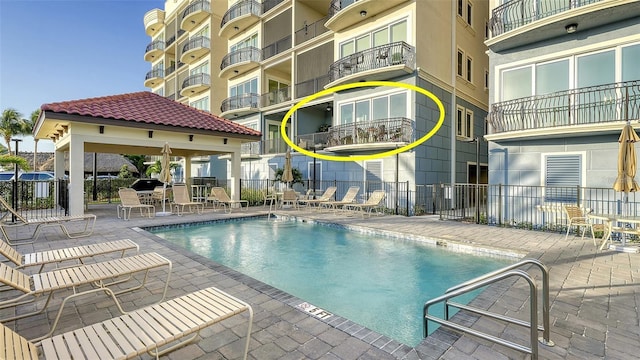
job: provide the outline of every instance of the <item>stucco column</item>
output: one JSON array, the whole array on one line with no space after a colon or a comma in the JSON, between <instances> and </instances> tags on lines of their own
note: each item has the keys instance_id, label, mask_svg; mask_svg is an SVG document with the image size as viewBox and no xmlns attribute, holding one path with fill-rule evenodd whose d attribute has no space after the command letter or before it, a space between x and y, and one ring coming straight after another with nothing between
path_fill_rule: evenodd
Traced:
<instances>
[{"instance_id":1,"label":"stucco column","mask_svg":"<svg viewBox=\"0 0 640 360\"><path fill-rule=\"evenodd\" d=\"M77 136L72 136L69 143L69 215L80 215L84 214L84 140Z\"/></svg>"},{"instance_id":2,"label":"stucco column","mask_svg":"<svg viewBox=\"0 0 640 360\"><path fill-rule=\"evenodd\" d=\"M231 157L231 173L229 187L230 187L231 197L232 200L240 200L240 189L241 167L241 153L238 147L238 151L230 153Z\"/></svg>"},{"instance_id":3,"label":"stucco column","mask_svg":"<svg viewBox=\"0 0 640 360\"><path fill-rule=\"evenodd\" d=\"M63 151L56 150L54 154L54 175L58 178L63 178L65 174L65 162L64 160L65 152Z\"/></svg>"},{"instance_id":4,"label":"stucco column","mask_svg":"<svg viewBox=\"0 0 640 360\"><path fill-rule=\"evenodd\" d=\"M188 185L190 185L190 183L189 182L192 176L191 173L191 165L192 167L191 157L189 156L185 156L184 161L185 159L184 178L184 183Z\"/></svg>"}]
</instances>

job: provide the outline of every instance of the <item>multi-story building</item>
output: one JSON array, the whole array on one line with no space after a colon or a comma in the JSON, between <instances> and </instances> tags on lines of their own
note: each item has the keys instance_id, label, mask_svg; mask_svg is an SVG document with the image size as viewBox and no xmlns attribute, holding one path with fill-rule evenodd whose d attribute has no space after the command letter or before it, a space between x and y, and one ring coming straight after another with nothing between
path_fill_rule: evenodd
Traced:
<instances>
[{"instance_id":1,"label":"multi-story building","mask_svg":"<svg viewBox=\"0 0 640 360\"><path fill-rule=\"evenodd\" d=\"M243 165L243 178L273 178L274 169L281 166L287 146L280 135L281 121L288 110L300 100L321 90L338 85L371 80L402 82L424 88L438 97L445 106L445 121L440 130L427 141L411 150L386 158L350 162L318 160L295 152L292 163L307 179L316 174L317 180L386 181L408 182L411 188L426 184L476 181L477 158L481 164L481 182L486 182L487 166L486 143L481 143L481 155L477 157L475 139L484 135L488 101L488 59L484 43L488 27L488 0L431 1L409 0L271 0L212 1L166 0L164 10L150 10L145 17L145 29L152 38L145 57L153 65L145 83L153 91L211 112L262 132L262 142L247 145ZM341 156L369 154L401 147L420 138L435 126L439 116L437 105L425 96L403 88L379 86L343 91L318 98L301 107L287 124L288 137L302 148Z\"/></svg>"},{"instance_id":2,"label":"multi-story building","mask_svg":"<svg viewBox=\"0 0 640 360\"><path fill-rule=\"evenodd\" d=\"M488 117L489 131L489 182L495 184L538 186L567 186L574 190L557 194L546 192L539 202L581 202L578 187L612 188L617 175L618 139L623 126L628 120L637 128L640 112L640 0L517 0L505 1L491 0L490 37L486 42L489 48L490 70L490 112Z\"/></svg>"}]
</instances>

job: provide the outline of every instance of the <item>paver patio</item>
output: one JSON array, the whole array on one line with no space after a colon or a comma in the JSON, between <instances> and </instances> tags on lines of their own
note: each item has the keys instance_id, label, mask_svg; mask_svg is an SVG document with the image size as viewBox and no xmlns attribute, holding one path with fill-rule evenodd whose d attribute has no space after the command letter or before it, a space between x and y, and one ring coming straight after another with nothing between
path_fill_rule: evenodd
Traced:
<instances>
[{"instance_id":1,"label":"paver patio","mask_svg":"<svg viewBox=\"0 0 640 360\"><path fill-rule=\"evenodd\" d=\"M462 245L509 252L542 261L550 269L551 339L556 343L554 347L540 346L540 359L635 359L640 353L640 328L638 307L640 303L640 254L596 250L590 238L570 237L566 242L563 234L502 228L438 220L432 217L375 216L370 219L336 216L331 212L319 212L284 210L286 214L392 234L399 234L453 248ZM265 214L265 207L253 207L246 211L225 214L207 209L203 215L192 214L148 219L135 214L129 222L116 218L115 205L91 205L88 212L98 215L94 233L91 237L70 240L55 229L46 230L37 243L18 246L20 253L128 238L138 243L143 252L157 252L173 261L173 269L167 299L207 287L215 286L251 304L256 313L248 358L258 359L527 359L531 356L467 335L461 336L452 331L440 329L415 348L404 345L338 316L324 322L294 307L302 300L168 243L138 228L152 225L171 224ZM163 357L167 359L235 359L242 355L247 318L234 317L203 330L200 340ZM524 319L528 319L528 290L524 281L507 280L490 286L473 303L492 311ZM56 334L117 316L118 310L106 296L98 294L80 298L66 308ZM493 320L460 315L463 321L472 322L474 327L528 346L528 330ZM33 338L46 332L57 310L58 298L49 312L6 324L25 337ZM151 285L120 297L125 310L139 308L156 300L163 287L163 274L154 274ZM3 318L13 313L13 309L3 309L0 314ZM529 273L540 279L539 272L532 268ZM31 304L22 307L20 311L30 310Z\"/></svg>"}]
</instances>

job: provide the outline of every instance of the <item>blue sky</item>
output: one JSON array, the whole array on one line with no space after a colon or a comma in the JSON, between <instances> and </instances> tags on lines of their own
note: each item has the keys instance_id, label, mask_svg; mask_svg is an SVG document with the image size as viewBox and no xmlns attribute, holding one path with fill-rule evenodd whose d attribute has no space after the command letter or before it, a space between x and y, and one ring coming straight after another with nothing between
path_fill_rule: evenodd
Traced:
<instances>
[{"instance_id":1,"label":"blue sky","mask_svg":"<svg viewBox=\"0 0 640 360\"><path fill-rule=\"evenodd\" d=\"M54 102L148 90L143 85L145 73L151 69L150 63L143 60L145 47L152 39L145 33L143 19L144 14L151 9L164 7L164 0L113 0L109 1L89 0L64 1L60 0L33 1L28 0L0 0L0 109L15 108L26 118L43 104ZM38 151L53 151L53 142L42 139L38 145ZM20 145L20 150L33 151L33 141L28 137Z\"/></svg>"}]
</instances>

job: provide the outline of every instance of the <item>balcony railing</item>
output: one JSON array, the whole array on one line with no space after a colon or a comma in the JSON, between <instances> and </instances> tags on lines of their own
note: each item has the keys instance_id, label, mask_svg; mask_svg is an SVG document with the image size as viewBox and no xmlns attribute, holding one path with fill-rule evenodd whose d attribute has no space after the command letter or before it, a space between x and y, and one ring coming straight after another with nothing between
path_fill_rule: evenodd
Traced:
<instances>
[{"instance_id":1,"label":"balcony railing","mask_svg":"<svg viewBox=\"0 0 640 360\"><path fill-rule=\"evenodd\" d=\"M228 54L223 58L220 68L222 70L229 66L239 63L247 61L252 61L257 62L261 61L261 50L257 48L253 47L246 47L232 52Z\"/></svg>"},{"instance_id":2,"label":"balcony railing","mask_svg":"<svg viewBox=\"0 0 640 360\"><path fill-rule=\"evenodd\" d=\"M295 32L295 41L296 45L316 37L328 31L328 29L323 25L327 21L328 17L325 17L309 25L305 21L303 27Z\"/></svg>"},{"instance_id":3,"label":"balcony railing","mask_svg":"<svg viewBox=\"0 0 640 360\"><path fill-rule=\"evenodd\" d=\"M198 48L205 48L210 49L210 40L208 37L204 36L197 36L193 38L192 38L187 41L183 47L183 53Z\"/></svg>"},{"instance_id":4,"label":"balcony railing","mask_svg":"<svg viewBox=\"0 0 640 360\"><path fill-rule=\"evenodd\" d=\"M246 94L238 95L230 97L222 101L221 107L220 109L222 113L229 111L246 108L258 108L260 97L260 95L253 93L248 93Z\"/></svg>"},{"instance_id":5,"label":"balcony railing","mask_svg":"<svg viewBox=\"0 0 640 360\"><path fill-rule=\"evenodd\" d=\"M281 103L287 101L291 100L291 88L289 87L279 89L261 95L261 100L260 104L264 107L273 105Z\"/></svg>"},{"instance_id":6,"label":"balcony railing","mask_svg":"<svg viewBox=\"0 0 640 360\"><path fill-rule=\"evenodd\" d=\"M250 0L243 0L236 3L229 8L222 18L220 27L222 28L230 21L238 17L248 14L252 14L258 16L262 15L262 5L256 1Z\"/></svg>"},{"instance_id":7,"label":"balcony railing","mask_svg":"<svg viewBox=\"0 0 640 360\"><path fill-rule=\"evenodd\" d=\"M320 150L325 148L329 142L329 132L321 132L317 133L307 134L297 136L296 143L298 146L306 150L314 150L312 149Z\"/></svg>"},{"instance_id":8,"label":"balcony railing","mask_svg":"<svg viewBox=\"0 0 640 360\"><path fill-rule=\"evenodd\" d=\"M182 84L182 89L184 89L191 86L200 85L204 85L209 86L210 84L210 74L201 73L199 74L195 74L191 75L186 78L185 79Z\"/></svg>"},{"instance_id":9,"label":"balcony railing","mask_svg":"<svg viewBox=\"0 0 640 360\"><path fill-rule=\"evenodd\" d=\"M245 143L241 144L241 156L256 156L260 155L261 142L260 141L256 141L256 142Z\"/></svg>"},{"instance_id":10,"label":"balcony railing","mask_svg":"<svg viewBox=\"0 0 640 360\"><path fill-rule=\"evenodd\" d=\"M182 17L184 18L193 13L197 11L203 11L210 12L210 2L205 0L202 0L194 2L187 6L183 13Z\"/></svg>"},{"instance_id":11,"label":"balcony railing","mask_svg":"<svg viewBox=\"0 0 640 360\"><path fill-rule=\"evenodd\" d=\"M174 65L169 66L166 70L166 74L167 76L171 74L176 70L176 66Z\"/></svg>"},{"instance_id":12,"label":"balcony railing","mask_svg":"<svg viewBox=\"0 0 640 360\"><path fill-rule=\"evenodd\" d=\"M492 32L492 36L497 36L509 31L516 29L530 23L562 12L602 1L604 0L511 0L493 9L489 25Z\"/></svg>"},{"instance_id":13,"label":"balcony railing","mask_svg":"<svg viewBox=\"0 0 640 360\"><path fill-rule=\"evenodd\" d=\"M488 118L493 133L497 133L557 127L561 126L594 124L628 120L629 119L640 119L640 80L575 89L548 94L517 99L492 104Z\"/></svg>"},{"instance_id":14,"label":"balcony railing","mask_svg":"<svg viewBox=\"0 0 640 360\"><path fill-rule=\"evenodd\" d=\"M164 76L164 70L162 69L153 69L147 73L145 77L145 80L148 80L154 78L163 78Z\"/></svg>"},{"instance_id":15,"label":"balcony railing","mask_svg":"<svg viewBox=\"0 0 640 360\"><path fill-rule=\"evenodd\" d=\"M305 97L316 93L324 89L324 86L330 83L330 78L328 74L320 77L308 80L295 84L296 94L297 98Z\"/></svg>"},{"instance_id":16,"label":"balcony railing","mask_svg":"<svg viewBox=\"0 0 640 360\"><path fill-rule=\"evenodd\" d=\"M333 126L329 128L328 142L327 147L345 145L352 145L378 143L399 142L409 143L413 141L413 120L402 117L369 121L365 121Z\"/></svg>"},{"instance_id":17,"label":"balcony railing","mask_svg":"<svg viewBox=\"0 0 640 360\"><path fill-rule=\"evenodd\" d=\"M346 56L335 62L331 65L329 70L330 80L334 81L343 77L365 71L393 66L403 64L411 68L415 68L415 51L413 47L404 42L396 42L394 43L378 46Z\"/></svg>"},{"instance_id":18,"label":"balcony railing","mask_svg":"<svg viewBox=\"0 0 640 360\"><path fill-rule=\"evenodd\" d=\"M289 35L267 46L262 49L262 59L265 60L282 52L291 48L292 46L291 41L292 37Z\"/></svg>"},{"instance_id":19,"label":"balcony railing","mask_svg":"<svg viewBox=\"0 0 640 360\"><path fill-rule=\"evenodd\" d=\"M280 3L284 1L285 0L264 0L262 4L262 12L263 14L267 12L271 9L278 5Z\"/></svg>"},{"instance_id":20,"label":"balcony railing","mask_svg":"<svg viewBox=\"0 0 640 360\"><path fill-rule=\"evenodd\" d=\"M332 0L330 6L329 10L328 15L329 18L333 17L336 13L357 1L358 0Z\"/></svg>"},{"instance_id":21,"label":"balcony railing","mask_svg":"<svg viewBox=\"0 0 640 360\"><path fill-rule=\"evenodd\" d=\"M161 40L155 40L146 46L145 53L147 53L153 50L164 50L165 46L165 42Z\"/></svg>"}]
</instances>

